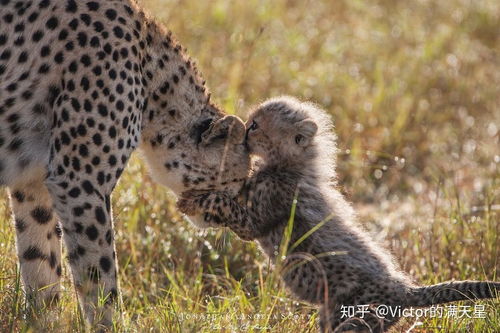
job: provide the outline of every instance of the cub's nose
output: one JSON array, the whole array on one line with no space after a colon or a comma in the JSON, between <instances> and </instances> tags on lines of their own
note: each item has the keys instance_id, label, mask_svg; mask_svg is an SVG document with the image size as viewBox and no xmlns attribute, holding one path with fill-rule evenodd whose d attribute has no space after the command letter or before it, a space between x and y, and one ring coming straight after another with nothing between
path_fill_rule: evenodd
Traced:
<instances>
[{"instance_id":1,"label":"cub's nose","mask_svg":"<svg viewBox=\"0 0 500 333\"><path fill-rule=\"evenodd\" d=\"M250 129L248 126L246 130L244 142L246 146L248 140Z\"/></svg>"}]
</instances>

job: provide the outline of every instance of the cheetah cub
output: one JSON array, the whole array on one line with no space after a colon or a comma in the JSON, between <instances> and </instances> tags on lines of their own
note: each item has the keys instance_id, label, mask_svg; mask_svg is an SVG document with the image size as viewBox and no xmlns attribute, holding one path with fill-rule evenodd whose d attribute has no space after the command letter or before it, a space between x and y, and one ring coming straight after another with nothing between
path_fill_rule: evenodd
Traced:
<instances>
[{"instance_id":1,"label":"cheetah cub","mask_svg":"<svg viewBox=\"0 0 500 333\"><path fill-rule=\"evenodd\" d=\"M194 216L198 214L211 226L227 226L244 240L257 240L263 250L275 263L279 262L278 252L289 223L293 221L286 258L280 263L282 279L291 292L300 299L320 306L320 325L322 331L384 332L399 319L396 313L379 318L375 310L377 305L386 305L394 308L423 307L435 304L468 299L492 298L500 288L500 283L468 281L452 282L420 287L414 284L408 276L399 270L390 254L372 240L369 235L358 226L352 208L335 187L335 138L331 121L326 112L309 103L302 102L290 97L279 97L265 102L250 114L247 124L246 140L250 153L260 159L251 172L241 193L236 199L226 192L186 192L178 203L179 208L188 215ZM346 318L343 307L357 306L370 305L368 312L353 318Z\"/></svg>"}]
</instances>

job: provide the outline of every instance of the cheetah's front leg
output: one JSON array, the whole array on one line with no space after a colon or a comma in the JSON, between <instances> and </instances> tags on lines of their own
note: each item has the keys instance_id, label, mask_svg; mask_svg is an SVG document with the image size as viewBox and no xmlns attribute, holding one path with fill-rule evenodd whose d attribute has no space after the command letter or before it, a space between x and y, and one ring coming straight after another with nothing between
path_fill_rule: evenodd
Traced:
<instances>
[{"instance_id":1,"label":"cheetah's front leg","mask_svg":"<svg viewBox=\"0 0 500 333\"><path fill-rule=\"evenodd\" d=\"M117 295L117 272L115 260L115 252L113 238L113 225L110 207L110 195L93 186L90 179L83 178L76 181L59 179L59 181L52 179L48 180L48 187L53 199L55 209L60 217L63 228L63 234L74 283L77 290L84 313L88 321L93 324L100 324L106 327L112 326L113 305Z\"/></svg>"},{"instance_id":2,"label":"cheetah's front leg","mask_svg":"<svg viewBox=\"0 0 500 333\"><path fill-rule=\"evenodd\" d=\"M59 297L61 269L61 231L52 207L52 201L49 193L43 182L45 175L43 170L34 172L24 179L10 187L11 203L14 217L17 240L17 249L23 283L26 294L34 307L39 309L45 305L53 304Z\"/></svg>"},{"instance_id":3,"label":"cheetah's front leg","mask_svg":"<svg viewBox=\"0 0 500 333\"><path fill-rule=\"evenodd\" d=\"M133 148L120 145L117 139L126 135L126 130L105 118L103 114L89 112L74 118L71 123L64 123L52 129L51 148L51 159L49 165L49 173L46 183L63 228L63 236L66 246L74 282L85 317L92 324L107 327L112 326L113 307L118 294L116 257L115 253L113 224L111 210L110 196ZM71 109L71 98L65 98L63 94L56 103L63 99L60 108L56 110L57 116L61 120L61 111Z\"/></svg>"}]
</instances>

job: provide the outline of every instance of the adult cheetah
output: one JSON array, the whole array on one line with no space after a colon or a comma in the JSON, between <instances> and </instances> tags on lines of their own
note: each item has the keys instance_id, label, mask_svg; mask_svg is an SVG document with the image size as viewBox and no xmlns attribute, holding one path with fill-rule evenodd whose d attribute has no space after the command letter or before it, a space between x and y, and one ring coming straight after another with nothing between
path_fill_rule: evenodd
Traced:
<instances>
[{"instance_id":1,"label":"adult cheetah","mask_svg":"<svg viewBox=\"0 0 500 333\"><path fill-rule=\"evenodd\" d=\"M236 193L240 188L249 168L244 162L248 157L243 146L244 128L231 129L232 119L210 102L210 96L193 63L173 37L158 24L148 18L132 0L99 1L49 0L19 1L0 0L0 185L9 187L17 237L17 248L25 292L38 305L58 299L61 270L61 235L65 241L73 278L85 316L89 322L107 326L111 325L113 304L118 294L110 196L133 150L140 147L157 180L178 194L187 189L222 186ZM98 294L108 297L105 305L98 305Z\"/></svg>"}]
</instances>

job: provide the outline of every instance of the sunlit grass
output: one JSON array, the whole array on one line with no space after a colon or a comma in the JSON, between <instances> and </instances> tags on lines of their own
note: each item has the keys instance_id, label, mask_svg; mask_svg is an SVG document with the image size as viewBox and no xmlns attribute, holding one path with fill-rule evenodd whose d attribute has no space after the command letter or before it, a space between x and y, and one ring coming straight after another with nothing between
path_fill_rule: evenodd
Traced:
<instances>
[{"instance_id":1,"label":"sunlit grass","mask_svg":"<svg viewBox=\"0 0 500 333\"><path fill-rule=\"evenodd\" d=\"M491 0L481 1L308 1L151 0L143 2L158 19L167 24L198 62L216 101L228 111L244 117L249 106L275 95L288 94L315 101L331 112L334 120L340 148L338 171L342 191L353 201L362 222L375 238L392 250L404 270L421 283L430 284L452 279L499 280L500 270L500 191L499 152L500 106L499 36L500 2ZM172 195L165 189L153 183L138 156L134 156L114 193L113 200L120 282L123 299L122 317L117 313L117 330L129 332L187 332L236 331L315 332L317 313L313 307L296 302L282 286L267 260L253 243L240 241L233 234L222 231L199 231L188 225L176 211ZM2 190L0 204L0 331L82 331L82 321L66 268L63 297L58 308L34 315L36 321L24 320L27 312L16 264L14 230L6 197ZM449 318L424 320L424 327L442 327L431 332L500 332L499 301L484 301L487 318ZM411 318L395 331L406 331L416 320Z\"/></svg>"}]
</instances>

